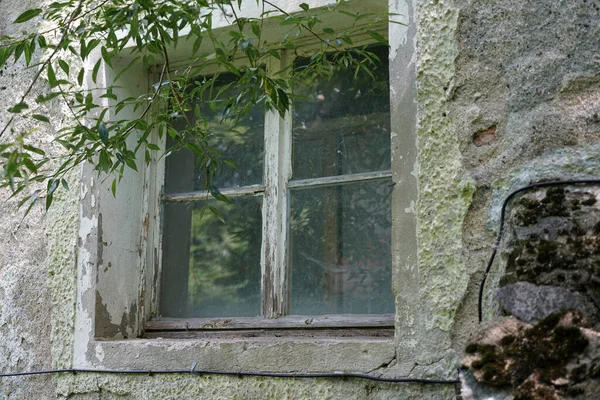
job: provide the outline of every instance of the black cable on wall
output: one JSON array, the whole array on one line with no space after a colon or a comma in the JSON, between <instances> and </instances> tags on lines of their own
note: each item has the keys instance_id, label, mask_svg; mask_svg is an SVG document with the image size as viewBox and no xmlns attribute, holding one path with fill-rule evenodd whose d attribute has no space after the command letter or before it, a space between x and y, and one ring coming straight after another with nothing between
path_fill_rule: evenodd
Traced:
<instances>
[{"instance_id":1,"label":"black cable on wall","mask_svg":"<svg viewBox=\"0 0 600 400\"><path fill-rule=\"evenodd\" d=\"M197 370L195 361L190 369L137 370L81 369L74 368L72 369L62 369L44 370L25 372L0 373L0 378L11 377L68 373L76 374L81 373L111 374L134 375L142 375L179 374L208 375L245 376L259 377L282 378L354 378L391 383L445 384L458 384L460 380L414 378L401 378L383 377L359 373L338 372L330 373L286 373L251 371L233 371L211 370Z\"/></svg>"},{"instance_id":2,"label":"black cable on wall","mask_svg":"<svg viewBox=\"0 0 600 400\"><path fill-rule=\"evenodd\" d=\"M479 286L478 307L478 317L480 324L482 321L482 302L485 283L492 266L500 244L504 230L505 218L506 210L509 202L517 195L523 192L543 187L573 185L596 185L600 184L600 179L577 179L575 180L561 180L535 183L520 188L508 194L503 203L501 210L498 234L496 240L492 253L485 269Z\"/></svg>"}]
</instances>

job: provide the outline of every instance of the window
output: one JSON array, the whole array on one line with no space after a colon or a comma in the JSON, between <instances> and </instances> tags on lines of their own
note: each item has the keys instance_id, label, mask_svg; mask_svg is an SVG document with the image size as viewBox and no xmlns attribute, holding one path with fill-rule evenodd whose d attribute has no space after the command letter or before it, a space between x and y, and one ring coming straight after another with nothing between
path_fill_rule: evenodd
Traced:
<instances>
[{"instance_id":1,"label":"window","mask_svg":"<svg viewBox=\"0 0 600 400\"><path fill-rule=\"evenodd\" d=\"M392 361L398 347L410 342L414 330L409 325L422 310L418 304L419 281L416 272L416 216L413 212L417 190L413 167L416 161L416 100L413 37L416 30L412 21L409 28L396 24L389 25L392 48L391 83L387 89L387 55L380 56L384 63L376 80L366 79L370 86L349 97L335 79L304 90L318 101L302 103L283 120L273 112L254 117L257 142L245 142L238 154L223 155L238 161L237 169L229 169L216 185L235 203L209 202L220 210L228 224L219 223L208 210L199 225L192 218L194 208L206 202L206 194L194 188L194 179L202 179L200 172L194 172L194 160L188 157L188 173L173 172L177 179L165 178L165 163L177 159L157 154L150 164L139 163L140 173L126 170L115 198L109 181L100 180L90 164L83 168L77 265L77 295L72 342L69 334L59 346L62 358L79 368L178 369L196 360L198 369L326 372L339 371L370 372ZM220 249L190 245L193 229L230 228L232 215L243 212L258 218L255 233L247 233L258 256L243 251L243 257L255 257L253 287L244 280L238 285L223 279L191 283L190 261L209 260ZM393 188L392 261L393 275L381 290L393 289L399 309L395 327L390 296L384 304L389 308L369 311L348 309L353 299L365 308L369 299L361 295L378 291L379 277L387 276L389 250L379 252L390 238L385 223L370 231L360 228L362 236L369 236L371 247L359 248L351 219L369 213L367 220L385 220L384 208L374 210L360 199L377 192L386 207ZM235 299L226 306L218 299L216 316L203 316L190 308L189 287L207 283L221 283L220 299ZM140 62L120 76L120 97L143 96L158 79L160 71L146 71ZM87 82L90 88L108 86L122 69L136 60L128 51L113 60L113 69L100 67L97 83ZM260 180L240 183L242 155L259 166ZM404 12L379 1L357 2L361 12ZM319 240L306 241L324 233L325 221L331 228L326 232L341 232L330 254ZM337 147L325 149L325 133L340 128L345 146L339 156ZM308 47L305 53L285 54L288 59L266 67L270 74L312 54ZM189 230L189 235L168 237L168 208L178 210L189 219L172 219L174 232ZM347 266L369 267L378 272L363 280L348 276ZM59 326L72 326L69 299L61 306ZM163 265L164 240L171 240L172 260L178 259L184 262ZM260 304L244 317L229 311L243 309L253 294ZM363 132L381 128L371 141L347 134L350 129ZM299 278L310 279L303 288L326 281L318 290L300 292ZM142 111L126 108L118 116L133 119ZM173 63L188 54L183 39ZM342 260L320 258L343 250ZM172 279L172 301L166 291L158 292ZM389 103L391 124L387 125L388 92L396 97ZM206 295L202 310L208 313L211 297ZM174 312L168 315L161 309L169 301ZM385 163L391 159L394 187ZM368 160L360 157L369 148L375 153ZM320 223L303 225L305 215ZM340 165L340 173L333 174L325 169ZM318 163L323 169L303 175ZM347 254L354 247L358 248L351 261ZM295 12L298 7L290 3L286 11ZM336 22L343 26L347 21L336 15ZM170 267L175 271L170 277L163 275ZM336 213L322 211L327 207L340 211ZM227 27L227 20L222 18L219 27ZM353 37L356 46L367 44ZM374 84L378 89L367 96ZM385 25L380 33L387 36ZM363 188L378 187L370 192Z\"/></svg>"},{"instance_id":2,"label":"window","mask_svg":"<svg viewBox=\"0 0 600 400\"><path fill-rule=\"evenodd\" d=\"M202 189L207 180L202 165L188 149L166 158L164 189L162 197L162 267L157 324L172 318L228 319L230 327L295 326L309 316L336 326L393 325L394 304L391 288L391 177L389 92L387 47L378 46L369 48L382 62L372 70L373 78L363 74L355 81L354 71L340 70L330 78L299 85L294 92L303 98L285 118L256 109L232 126L228 120L221 122L221 113L200 103L197 110L208 122L207 130L215 134L209 141L226 159L235 161L236 167L224 167L211 183L230 199L230 203L214 200ZM217 84L223 87L233 78L222 73ZM294 60L296 69L306 66L307 60L299 57ZM221 96L224 100L237 94L228 88ZM213 326L200 319L199 327ZM193 123L194 116L191 112L188 120Z\"/></svg>"}]
</instances>

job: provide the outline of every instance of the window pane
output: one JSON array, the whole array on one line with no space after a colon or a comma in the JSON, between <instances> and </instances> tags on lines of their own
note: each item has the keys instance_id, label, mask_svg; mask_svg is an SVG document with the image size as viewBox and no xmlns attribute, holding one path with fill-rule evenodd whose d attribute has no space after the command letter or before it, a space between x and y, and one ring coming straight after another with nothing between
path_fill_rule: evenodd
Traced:
<instances>
[{"instance_id":1,"label":"window pane","mask_svg":"<svg viewBox=\"0 0 600 400\"><path fill-rule=\"evenodd\" d=\"M246 186L262 183L263 176L264 130L264 107L253 107L249 115L240 117L238 123L234 126L231 119L222 120L223 109L230 99L235 99L240 91L230 87L220 95L216 109L211 109L207 102L202 102L198 98L197 110L207 125L201 127L211 133L206 146L216 150L217 158L234 161L234 167L221 162L219 173L210 181L219 188L229 188ZM202 186L206 180L205 167L206 163L196 158L193 152L187 149L183 149L166 158L166 180L165 189L166 193L186 192L206 189ZM174 125L177 130L183 131L188 121L194 126L197 121L194 112L188 112L187 119L183 118L178 119ZM221 74L213 90L215 94L219 88L233 81L233 74ZM167 142L167 148L171 148L175 143L169 136ZM205 139L189 137L189 143Z\"/></svg>"},{"instance_id":2,"label":"window pane","mask_svg":"<svg viewBox=\"0 0 600 400\"><path fill-rule=\"evenodd\" d=\"M299 315L350 314L381 314L394 312L394 304L391 289L391 255L390 246L391 224L391 193L390 180L333 186L291 191L291 281L289 285L291 314Z\"/></svg>"},{"instance_id":3,"label":"window pane","mask_svg":"<svg viewBox=\"0 0 600 400\"><path fill-rule=\"evenodd\" d=\"M330 80L321 80L310 85L306 84L296 88L296 93L310 99L301 101L294 107L293 130L293 179L302 179L386 170L391 169L390 147L389 88L388 79L388 59L386 47L375 47L369 49L380 58L381 64L372 70L375 80L364 73L358 74L358 79L354 79L354 69L348 69L336 72ZM302 59L298 64L307 63Z\"/></svg>"},{"instance_id":4,"label":"window pane","mask_svg":"<svg viewBox=\"0 0 600 400\"><path fill-rule=\"evenodd\" d=\"M256 316L261 314L261 268L260 264L262 217L262 196L231 197L232 204L211 200L207 203L218 210L226 222L222 222L208 209L203 207L205 202L165 204L164 209L165 218L163 244L163 262L161 304L161 312L163 317L219 317Z\"/></svg>"}]
</instances>

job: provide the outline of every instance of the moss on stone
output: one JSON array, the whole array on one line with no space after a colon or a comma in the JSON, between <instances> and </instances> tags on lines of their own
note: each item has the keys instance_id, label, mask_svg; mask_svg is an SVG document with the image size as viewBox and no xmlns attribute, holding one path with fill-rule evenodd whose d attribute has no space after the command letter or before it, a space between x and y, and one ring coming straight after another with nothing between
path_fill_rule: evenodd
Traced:
<instances>
[{"instance_id":1,"label":"moss on stone","mask_svg":"<svg viewBox=\"0 0 600 400\"><path fill-rule=\"evenodd\" d=\"M588 341L579 328L585 322L581 315L576 310L552 314L534 326L502 337L497 345L477 343L472 343L467 346L468 354L478 354L478 359L471 363L471 367L480 381L491 386L513 386L515 398L541 398L539 397L528 397L542 386L559 392L564 389L553 385L557 379L575 375L580 379L586 375L585 367L567 373L567 365L585 351L588 345ZM535 374L541 386L536 384L532 390L528 390L529 378Z\"/></svg>"}]
</instances>

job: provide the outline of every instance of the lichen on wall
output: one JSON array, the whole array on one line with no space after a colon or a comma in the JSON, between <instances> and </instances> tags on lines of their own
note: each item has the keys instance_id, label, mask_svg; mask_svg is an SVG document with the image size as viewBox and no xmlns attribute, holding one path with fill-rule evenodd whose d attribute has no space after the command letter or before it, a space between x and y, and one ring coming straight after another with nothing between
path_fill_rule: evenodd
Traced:
<instances>
[{"instance_id":1,"label":"lichen on wall","mask_svg":"<svg viewBox=\"0 0 600 400\"><path fill-rule=\"evenodd\" d=\"M452 89L455 72L455 60L459 51L455 37L457 26L458 11L451 2L423 1L418 4L418 71L417 76L418 98L418 168L419 194L417 207L418 217L418 242L419 296L421 303L418 313L422 323L419 342L422 362L430 362L441 359L450 345L449 332L453 324L455 314L467 286L468 278L466 267L461 256L463 222L469 206L474 189L473 182L462 164L455 126L448 109L448 94Z\"/></svg>"}]
</instances>

